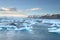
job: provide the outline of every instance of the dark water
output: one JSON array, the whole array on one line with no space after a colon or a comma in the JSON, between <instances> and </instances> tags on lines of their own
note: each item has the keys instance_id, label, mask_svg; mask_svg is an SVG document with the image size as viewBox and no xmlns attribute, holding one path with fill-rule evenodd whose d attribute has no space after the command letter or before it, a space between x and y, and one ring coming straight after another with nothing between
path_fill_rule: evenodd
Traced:
<instances>
[{"instance_id":1,"label":"dark water","mask_svg":"<svg viewBox=\"0 0 60 40\"><path fill-rule=\"evenodd\" d=\"M47 29L49 27L46 25L32 25L34 26L32 30L34 31L30 32L29 32L25 30L24 32L24 30L20 31L0 31L0 40L60 40L60 34L54 33L49 33Z\"/></svg>"}]
</instances>

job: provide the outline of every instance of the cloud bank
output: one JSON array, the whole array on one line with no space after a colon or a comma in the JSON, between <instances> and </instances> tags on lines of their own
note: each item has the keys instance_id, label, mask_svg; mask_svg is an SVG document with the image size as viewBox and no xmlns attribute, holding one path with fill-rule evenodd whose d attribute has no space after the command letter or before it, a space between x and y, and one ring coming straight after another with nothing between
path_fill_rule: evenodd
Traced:
<instances>
[{"instance_id":1,"label":"cloud bank","mask_svg":"<svg viewBox=\"0 0 60 40\"><path fill-rule=\"evenodd\" d=\"M8 8L2 7L1 9L0 7L0 11L15 11L20 12L24 12L27 11L25 12L32 11L41 10L41 8L33 8L21 10L17 10L16 8Z\"/></svg>"},{"instance_id":2,"label":"cloud bank","mask_svg":"<svg viewBox=\"0 0 60 40\"><path fill-rule=\"evenodd\" d=\"M0 10L1 11L17 11L16 8L6 8L2 7Z\"/></svg>"},{"instance_id":3,"label":"cloud bank","mask_svg":"<svg viewBox=\"0 0 60 40\"><path fill-rule=\"evenodd\" d=\"M8 16L18 16L27 17L28 16L27 13L29 13L33 11L41 10L41 8L33 8L21 10L19 10L15 8L7 8L3 7L1 8L0 9L0 16L5 16L3 15Z\"/></svg>"}]
</instances>

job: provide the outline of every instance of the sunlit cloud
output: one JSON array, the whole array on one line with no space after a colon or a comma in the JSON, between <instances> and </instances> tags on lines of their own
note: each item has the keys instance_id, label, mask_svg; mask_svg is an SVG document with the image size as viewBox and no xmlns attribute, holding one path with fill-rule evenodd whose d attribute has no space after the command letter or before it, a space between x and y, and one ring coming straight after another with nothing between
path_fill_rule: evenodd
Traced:
<instances>
[{"instance_id":1,"label":"sunlit cloud","mask_svg":"<svg viewBox=\"0 0 60 40\"><path fill-rule=\"evenodd\" d=\"M2 7L0 10L1 11L16 11L16 8L8 8Z\"/></svg>"},{"instance_id":2,"label":"sunlit cloud","mask_svg":"<svg viewBox=\"0 0 60 40\"><path fill-rule=\"evenodd\" d=\"M35 10L41 10L41 8L33 8L29 9L34 11Z\"/></svg>"},{"instance_id":3,"label":"sunlit cloud","mask_svg":"<svg viewBox=\"0 0 60 40\"><path fill-rule=\"evenodd\" d=\"M21 17L27 17L26 13L25 15L21 10L16 10L16 8L6 8L2 7L0 10L0 16L10 16Z\"/></svg>"},{"instance_id":4,"label":"sunlit cloud","mask_svg":"<svg viewBox=\"0 0 60 40\"><path fill-rule=\"evenodd\" d=\"M26 12L38 11L43 9L41 8L31 8L29 9L28 9L22 10Z\"/></svg>"},{"instance_id":5,"label":"sunlit cloud","mask_svg":"<svg viewBox=\"0 0 60 40\"><path fill-rule=\"evenodd\" d=\"M7 8L4 7L0 8L0 16L15 16L19 17L19 16L23 17L27 17L30 12L34 11L34 12L42 9L40 8L33 8L21 10L19 8L19 10L15 8Z\"/></svg>"},{"instance_id":6,"label":"sunlit cloud","mask_svg":"<svg viewBox=\"0 0 60 40\"><path fill-rule=\"evenodd\" d=\"M21 10L17 10L16 8L8 8L2 7L0 10L1 11L13 11L24 12L32 11L41 10L41 8L33 8Z\"/></svg>"},{"instance_id":7,"label":"sunlit cloud","mask_svg":"<svg viewBox=\"0 0 60 40\"><path fill-rule=\"evenodd\" d=\"M0 14L0 16L3 16L12 17L10 16L15 17L27 17L27 15L21 14Z\"/></svg>"}]
</instances>

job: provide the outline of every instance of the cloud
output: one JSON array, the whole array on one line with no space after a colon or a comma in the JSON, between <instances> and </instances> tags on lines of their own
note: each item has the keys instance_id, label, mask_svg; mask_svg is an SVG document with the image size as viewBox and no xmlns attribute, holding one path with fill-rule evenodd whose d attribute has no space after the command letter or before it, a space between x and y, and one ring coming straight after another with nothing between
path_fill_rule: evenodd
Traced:
<instances>
[{"instance_id":1,"label":"cloud","mask_svg":"<svg viewBox=\"0 0 60 40\"><path fill-rule=\"evenodd\" d=\"M27 15L23 12L20 10L15 9L17 8L8 8L2 7L0 10L0 16L10 16L21 17L27 17Z\"/></svg>"},{"instance_id":2,"label":"cloud","mask_svg":"<svg viewBox=\"0 0 60 40\"><path fill-rule=\"evenodd\" d=\"M2 7L0 10L1 11L16 11L16 8L8 8Z\"/></svg>"},{"instance_id":3,"label":"cloud","mask_svg":"<svg viewBox=\"0 0 60 40\"><path fill-rule=\"evenodd\" d=\"M34 11L35 10L41 10L41 8L31 8L30 10Z\"/></svg>"},{"instance_id":4,"label":"cloud","mask_svg":"<svg viewBox=\"0 0 60 40\"><path fill-rule=\"evenodd\" d=\"M29 16L21 12L16 11L18 12L14 11L0 11L0 16L3 16L12 17L10 16L15 17L26 17Z\"/></svg>"},{"instance_id":5,"label":"cloud","mask_svg":"<svg viewBox=\"0 0 60 40\"><path fill-rule=\"evenodd\" d=\"M38 11L43 9L41 8L31 8L29 9L28 9L22 10L26 12Z\"/></svg>"},{"instance_id":6,"label":"cloud","mask_svg":"<svg viewBox=\"0 0 60 40\"><path fill-rule=\"evenodd\" d=\"M33 8L21 10L17 10L16 8L8 8L2 7L0 10L1 11L13 11L24 12L29 12L39 10L41 10L41 8Z\"/></svg>"},{"instance_id":7,"label":"cloud","mask_svg":"<svg viewBox=\"0 0 60 40\"><path fill-rule=\"evenodd\" d=\"M8 16L25 16L25 17L29 15L29 13L32 13L33 14L33 12L37 11L38 12L38 10L41 10L41 8L30 8L30 9L23 9L23 10L20 10L20 9L19 10L15 8L5 8L5 7L0 8L0 16L2 16L6 14L6 16L8 15ZM1 15L2 13L3 15ZM34 11L32 12L32 11ZM18 15L17 14L18 14Z\"/></svg>"},{"instance_id":8,"label":"cloud","mask_svg":"<svg viewBox=\"0 0 60 40\"><path fill-rule=\"evenodd\" d=\"M0 14L0 16L3 16L12 17L10 16L15 17L27 17L27 15L21 14Z\"/></svg>"},{"instance_id":9,"label":"cloud","mask_svg":"<svg viewBox=\"0 0 60 40\"><path fill-rule=\"evenodd\" d=\"M22 13L22 11L20 10L15 9L17 8L7 8L4 7L0 8L0 13L1 13L7 14L6 13L10 14L8 13L12 14L15 13L13 14L18 13Z\"/></svg>"}]
</instances>

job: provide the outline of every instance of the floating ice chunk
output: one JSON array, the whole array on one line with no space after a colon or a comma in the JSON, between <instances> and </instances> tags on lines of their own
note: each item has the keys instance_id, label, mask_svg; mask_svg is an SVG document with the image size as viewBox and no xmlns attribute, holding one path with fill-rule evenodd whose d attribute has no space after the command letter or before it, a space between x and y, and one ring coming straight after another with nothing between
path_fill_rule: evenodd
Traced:
<instances>
[{"instance_id":1,"label":"floating ice chunk","mask_svg":"<svg viewBox=\"0 0 60 40\"><path fill-rule=\"evenodd\" d=\"M60 33L60 28L52 27L54 28L48 28L48 32L51 32Z\"/></svg>"}]
</instances>

